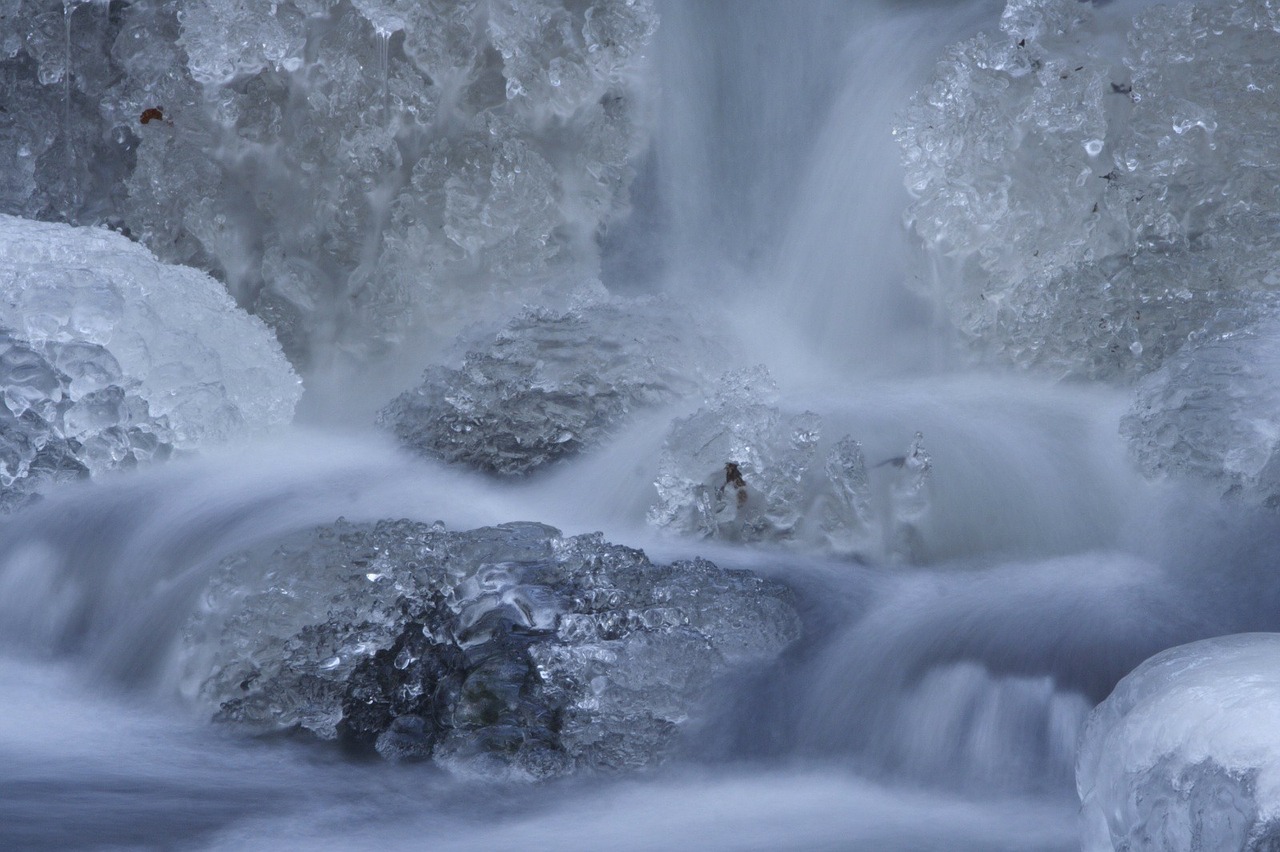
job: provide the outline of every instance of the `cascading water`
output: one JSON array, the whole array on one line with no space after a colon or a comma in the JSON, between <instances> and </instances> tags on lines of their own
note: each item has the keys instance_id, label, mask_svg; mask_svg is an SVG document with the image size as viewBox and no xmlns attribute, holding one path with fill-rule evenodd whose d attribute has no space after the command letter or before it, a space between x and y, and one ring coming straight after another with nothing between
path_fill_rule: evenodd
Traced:
<instances>
[{"instance_id":1,"label":"cascading water","mask_svg":"<svg viewBox=\"0 0 1280 852\"><path fill-rule=\"evenodd\" d=\"M1142 39L1189 23L1136 2L922 2L482 3L296 0L257 10L219 2L1 3L0 104L0 264L4 438L0 582L0 844L8 848L420 848L585 849L1077 849L1076 746L1091 711L1144 658L1185 641L1280 627L1267 397L1274 359L1253 357L1266 331L1231 332L1273 303L1229 282L1154 296L1140 287L1150 267L1211 257L1219 277L1265 264L1270 195L1237 187L1243 201L1183 201L1213 180L1184 172L1236 159L1270 175L1272 150L1246 131L1123 175L1097 158L1142 150L1157 84L1176 77ZM1146 330L1131 313L1170 317L1187 346L1101 344ZM1218 430L1190 382L1237 381L1218 406L1244 413ZM1129 66L1107 56L1135 14L1149 16ZM1090 282L1099 269L1140 294L1116 309ZM1154 147L1165 152L1212 123L1197 112ZM1062 95L1088 67L1109 102ZM1056 190L1094 206L1083 226L1054 206ZM1027 295L1070 291L1105 317ZM124 236L75 231L26 219L109 225ZM297 368L306 390L295 425L280 429L298 395ZM1076 113L1112 122L1096 141ZM1121 207L1139 224L1119 238ZM1247 233L1234 257L1224 233Z\"/></svg>"}]
</instances>

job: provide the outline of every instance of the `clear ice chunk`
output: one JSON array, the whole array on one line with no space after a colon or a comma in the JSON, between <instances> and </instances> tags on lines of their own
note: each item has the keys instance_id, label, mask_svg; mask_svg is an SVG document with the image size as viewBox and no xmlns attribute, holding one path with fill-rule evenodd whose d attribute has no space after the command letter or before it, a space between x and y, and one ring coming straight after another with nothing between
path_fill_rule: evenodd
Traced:
<instances>
[{"instance_id":1,"label":"clear ice chunk","mask_svg":"<svg viewBox=\"0 0 1280 852\"><path fill-rule=\"evenodd\" d=\"M960 333L984 357L1043 369L1055 375L1131 381L1160 366L1188 337L1211 333L1227 319L1249 322L1271 315L1280 286L1275 271L1280 254L1280 183L1274 178L1280 158L1280 101L1273 92L1280 71L1280 36L1271 4L1254 0L1144 8L1118 43L1111 11L1074 0L1011 0L998 33L985 33L951 48L938 64L935 79L907 108L896 131L906 162L910 226L923 243L932 272L920 275Z\"/></svg>"},{"instance_id":2,"label":"clear ice chunk","mask_svg":"<svg viewBox=\"0 0 1280 852\"><path fill-rule=\"evenodd\" d=\"M1133 670L1093 712L1082 736L1077 759L1076 782L1082 805L1083 849L1090 852L1124 849L1136 852L1205 852L1230 849L1263 852L1280 844L1280 741L1273 723L1280 709L1280 635L1258 633L1208 639L1161 652Z\"/></svg>"},{"instance_id":3,"label":"clear ice chunk","mask_svg":"<svg viewBox=\"0 0 1280 852\"><path fill-rule=\"evenodd\" d=\"M779 401L776 386L764 366L725 373L711 398L697 412L673 422L667 433L655 483L657 496L648 513L649 523L682 535L742 542L772 542L822 550L858 560L919 562L925 557L919 531L929 514L932 464L919 432L904 456L888 459L869 471L859 443L847 434L827 449L821 469L817 468L823 428L821 416L811 411L788 411Z\"/></svg>"},{"instance_id":4,"label":"clear ice chunk","mask_svg":"<svg viewBox=\"0 0 1280 852\"><path fill-rule=\"evenodd\" d=\"M815 456L821 428L820 419L813 411L787 415L776 405L777 389L764 366L725 374L708 405L671 425L662 454L656 486L658 497L648 516L652 524L685 534L739 541L777 541L792 538L805 508L802 481Z\"/></svg>"},{"instance_id":5,"label":"clear ice chunk","mask_svg":"<svg viewBox=\"0 0 1280 852\"><path fill-rule=\"evenodd\" d=\"M23 0L0 33L0 91L7 109L0 124L0 213L83 224L110 224L144 243L164 261L199 267L223 280L237 300L271 325L296 365L318 369L385 356L424 317L442 335L501 309L509 312L546 287L568 289L599 274L598 231L628 210L632 160L646 145L648 109L639 79L657 19L650 0L505 0L494 4L469 0L279 0L158 0L118 4Z\"/></svg>"},{"instance_id":6,"label":"clear ice chunk","mask_svg":"<svg viewBox=\"0 0 1280 852\"><path fill-rule=\"evenodd\" d=\"M1156 371L1143 378L1136 387L1134 402L1120 425L1134 456L1150 476L1173 475L1209 483L1226 497L1272 508L1280 507L1280 323L1272 321L1188 344Z\"/></svg>"},{"instance_id":7,"label":"clear ice chunk","mask_svg":"<svg viewBox=\"0 0 1280 852\"><path fill-rule=\"evenodd\" d=\"M364 524L338 523L293 535L229 559L216 570L202 606L185 631L182 667L191 690L215 709L217 718L259 730L302 728L318 736L372 749L390 760L428 759L463 773L538 778L580 771L638 768L661 760L716 679L738 665L770 661L799 634L790 592L777 583L698 560L656 566L637 550L606 543L599 534L566 537L541 524L516 523L461 532L404 520Z\"/></svg>"}]
</instances>

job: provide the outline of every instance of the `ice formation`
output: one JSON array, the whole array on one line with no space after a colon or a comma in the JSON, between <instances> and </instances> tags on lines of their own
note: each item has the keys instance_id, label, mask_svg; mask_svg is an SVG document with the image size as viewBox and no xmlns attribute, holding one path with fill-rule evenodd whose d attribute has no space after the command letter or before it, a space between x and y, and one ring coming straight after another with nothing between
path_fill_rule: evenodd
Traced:
<instances>
[{"instance_id":1,"label":"ice formation","mask_svg":"<svg viewBox=\"0 0 1280 852\"><path fill-rule=\"evenodd\" d=\"M1188 345L1136 386L1134 405L1121 424L1121 430L1130 440L1133 452L1146 471L1152 475L1171 474L1212 482L1226 496L1252 504L1276 508L1280 503L1280 403L1280 327L1274 321L1219 335L1196 345Z\"/></svg>"},{"instance_id":2,"label":"ice formation","mask_svg":"<svg viewBox=\"0 0 1280 852\"><path fill-rule=\"evenodd\" d=\"M1041 367L1056 375L1131 380L1156 368L1188 339L1206 338L1273 314L1280 289L1280 139L1273 130L1280 122L1280 24L1274 4L1260 0L1149 6L1135 18L1123 44L1095 19L1103 13L1075 0L1009 0L999 33L984 34L953 47L939 63L935 81L912 102L896 131L904 152L912 201L908 221L930 252L935 274L925 274L958 330L986 354L1014 363Z\"/></svg>"},{"instance_id":3,"label":"ice formation","mask_svg":"<svg viewBox=\"0 0 1280 852\"><path fill-rule=\"evenodd\" d=\"M295 363L305 363L321 349L359 358L396 343L427 302L433 326L444 330L532 288L590 279L597 272L597 230L626 207L631 158L645 142L645 102L634 79L657 21L649 0L505 0L496 3L390 0L247 2L240 0L145 0L129 3L5 0L6 20L23 23L0 36L0 86L8 102L0 120L0 212L125 228L164 260L199 266L223 279L237 299L272 325Z\"/></svg>"},{"instance_id":4,"label":"ice formation","mask_svg":"<svg viewBox=\"0 0 1280 852\"><path fill-rule=\"evenodd\" d=\"M0 215L0 391L3 395L0 486L20 494L39 489L42 478L104 471L166 455L173 448L184 449L289 422L300 391L299 382L267 328L238 308L218 283L198 270L160 263L144 248L106 229L73 227Z\"/></svg>"},{"instance_id":5,"label":"ice formation","mask_svg":"<svg viewBox=\"0 0 1280 852\"><path fill-rule=\"evenodd\" d=\"M399 396L382 412L381 419L405 445L421 453L504 475L519 475L597 444L637 409L667 403L708 386L704 372L725 359L718 346L707 339L688 313L670 301L594 298L563 312L528 308L481 348L467 353L460 368L433 367L421 385Z\"/></svg>"},{"instance_id":6,"label":"ice formation","mask_svg":"<svg viewBox=\"0 0 1280 852\"><path fill-rule=\"evenodd\" d=\"M791 542L823 548L840 555L866 559L914 560L919 554L918 527L929 511L931 461L918 432L906 455L877 464L887 495L878 498L860 444L846 435L827 449L821 472L817 470L823 419L812 411L789 412L779 404L776 386L764 366L726 373L708 403L691 415L674 421L667 433L656 482L657 498L647 515L653 525L686 535L747 542Z\"/></svg>"},{"instance_id":7,"label":"ice formation","mask_svg":"<svg viewBox=\"0 0 1280 852\"><path fill-rule=\"evenodd\" d=\"M785 587L747 573L723 570L702 559L655 566L639 550L608 544L599 534L566 537L544 524L516 523L461 532L409 521L352 524L339 521L229 559L216 572L202 608L186 632L184 666L196 692L216 707L219 718L264 730L306 729L323 738L372 747L389 760L430 758L462 772L538 778L582 770L635 768L660 760L715 678L743 664L768 662L798 635L798 620Z\"/></svg>"},{"instance_id":8,"label":"ice formation","mask_svg":"<svg viewBox=\"0 0 1280 852\"><path fill-rule=\"evenodd\" d=\"M1280 844L1280 742L1275 723L1280 706L1280 635L1259 633L1214 638L1167 650L1151 658L1128 675L1092 714L1082 738L1077 763L1077 786L1081 801L1085 852L1110 852L1114 849L1169 852L1208 852L1212 850L1271 850Z\"/></svg>"}]
</instances>

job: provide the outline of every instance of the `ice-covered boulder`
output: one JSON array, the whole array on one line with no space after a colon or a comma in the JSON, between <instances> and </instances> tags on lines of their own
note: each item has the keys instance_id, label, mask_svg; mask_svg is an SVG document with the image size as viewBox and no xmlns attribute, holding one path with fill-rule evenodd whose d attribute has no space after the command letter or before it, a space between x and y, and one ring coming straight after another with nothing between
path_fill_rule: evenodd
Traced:
<instances>
[{"instance_id":1,"label":"ice-covered boulder","mask_svg":"<svg viewBox=\"0 0 1280 852\"><path fill-rule=\"evenodd\" d=\"M111 231L39 222L0 215L0 509L11 511L55 483L167 457L175 449L187 449L288 423L301 387L268 328L239 309L217 282L197 270L160 263L144 248Z\"/></svg>"},{"instance_id":2,"label":"ice-covered boulder","mask_svg":"<svg viewBox=\"0 0 1280 852\"><path fill-rule=\"evenodd\" d=\"M1156 371L1141 380L1135 390L1135 401L1120 426L1140 464L1152 476L1174 475L1210 482L1226 496L1255 505L1280 507L1280 324L1270 322L1225 333L1183 348Z\"/></svg>"},{"instance_id":3,"label":"ice-covered boulder","mask_svg":"<svg viewBox=\"0 0 1280 852\"><path fill-rule=\"evenodd\" d=\"M1205 640L1164 651L1135 668L1092 713L1081 741L1077 762L1077 786L1082 804L1083 847L1086 851L1215 852L1222 849L1264 852L1280 845L1280 711L1280 634L1244 634Z\"/></svg>"},{"instance_id":4,"label":"ice-covered boulder","mask_svg":"<svg viewBox=\"0 0 1280 852\"><path fill-rule=\"evenodd\" d=\"M650 0L506 0L497 3L448 0L283 0L267 4L228 0L151 0L133 3L10 0L0 38L0 184L0 213L125 227L164 260L201 267L223 279L237 300L270 323L298 365L334 357L365 359L396 345L416 318L446 335L498 306L510 309L541 288L597 274L599 229L627 209L632 157L645 145L648 107L640 77L657 18Z\"/></svg>"},{"instance_id":5,"label":"ice-covered boulder","mask_svg":"<svg viewBox=\"0 0 1280 852\"><path fill-rule=\"evenodd\" d=\"M654 565L640 551L603 542L599 534L567 537L541 524L517 523L460 532L409 521L352 524L340 521L253 549L222 564L186 633L182 663L192 690L215 708L218 718L266 731L302 728L321 737L374 748L387 759L430 759L459 771L539 778L583 770L635 768L661 760L716 678L742 665L767 663L798 635L798 620L785 587L744 572L723 570L703 560Z\"/></svg>"},{"instance_id":6,"label":"ice-covered boulder","mask_svg":"<svg viewBox=\"0 0 1280 852\"><path fill-rule=\"evenodd\" d=\"M288 423L300 394L300 383L268 328L239 309L218 282L198 270L161 263L147 249L109 230L39 222L0 215L0 325L65 374L67 399L78 406L90 394L114 394L131 400L115 415L100 410L92 416L103 428L148 419L166 421L169 441L177 448L186 448ZM6 390L5 403L16 417L24 414L15 392ZM50 404L57 405L62 397L50 387ZM80 429L72 429L66 436L77 437Z\"/></svg>"},{"instance_id":7,"label":"ice-covered boulder","mask_svg":"<svg viewBox=\"0 0 1280 852\"><path fill-rule=\"evenodd\" d=\"M959 332L989 357L1064 375L1129 380L1160 366L1188 337L1214 334L1271 315L1280 291L1280 137L1273 131L1280 119L1280 33L1273 4L1259 0L1148 6L1128 25L1114 10L1071 0L1009 0L998 33L983 34L951 48L938 65L936 78L907 108L896 131L904 151L911 202L908 221L927 249L934 274L921 274Z\"/></svg>"},{"instance_id":8,"label":"ice-covered boulder","mask_svg":"<svg viewBox=\"0 0 1280 852\"><path fill-rule=\"evenodd\" d=\"M467 353L460 368L435 367L427 371L422 384L394 399L380 415L381 422L393 430L404 445L420 453L503 475L520 475L597 444L637 410L670 402L708 386L707 372L725 360L720 348L706 337L689 312L665 299L598 298L584 301L564 312L529 308L480 348Z\"/></svg>"},{"instance_id":9,"label":"ice-covered boulder","mask_svg":"<svg viewBox=\"0 0 1280 852\"><path fill-rule=\"evenodd\" d=\"M844 436L821 453L822 419L816 412L788 410L778 399L777 388L766 368L759 366L725 374L705 405L692 414L674 421L666 435L655 486L658 495L647 516L651 524L684 535L750 542L792 542L853 558L914 560L919 555L919 527L929 513L931 459L918 432L905 455L882 461L869 469L860 444L851 436Z\"/></svg>"}]
</instances>

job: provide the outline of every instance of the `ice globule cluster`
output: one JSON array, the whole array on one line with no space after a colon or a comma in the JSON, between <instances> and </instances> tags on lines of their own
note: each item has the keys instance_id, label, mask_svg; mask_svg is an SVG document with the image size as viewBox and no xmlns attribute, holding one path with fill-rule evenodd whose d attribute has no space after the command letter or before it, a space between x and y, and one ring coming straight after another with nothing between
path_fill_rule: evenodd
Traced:
<instances>
[{"instance_id":1,"label":"ice globule cluster","mask_svg":"<svg viewBox=\"0 0 1280 852\"><path fill-rule=\"evenodd\" d=\"M1078 750L1076 780L1082 806L1083 848L1088 852L1124 849L1136 852L1207 852L1211 850L1271 850L1280 842L1280 742L1274 723L1280 704L1280 634L1243 634L1205 640L1160 652L1129 674L1091 715Z\"/></svg>"},{"instance_id":2,"label":"ice globule cluster","mask_svg":"<svg viewBox=\"0 0 1280 852\"><path fill-rule=\"evenodd\" d=\"M26 505L57 484L167 456L172 450L172 436L165 418L151 418L146 401L129 391L119 366L108 350L98 344L47 342L38 350L8 329L0 327L0 450L0 512L10 512Z\"/></svg>"},{"instance_id":3,"label":"ice globule cluster","mask_svg":"<svg viewBox=\"0 0 1280 852\"><path fill-rule=\"evenodd\" d=\"M1272 131L1280 120L1280 30L1274 5L1263 0L1148 7L1133 20L1123 43L1098 19L1104 12L1074 0L1010 0L999 30L953 46L939 63L935 79L905 110L897 130L908 172L909 223L928 251L934 273L921 275L958 330L986 356L1067 376L1131 380L1156 368L1183 344L1271 314L1280 288L1280 138Z\"/></svg>"},{"instance_id":4,"label":"ice globule cluster","mask_svg":"<svg viewBox=\"0 0 1280 852\"><path fill-rule=\"evenodd\" d=\"M319 357L370 358L398 342L420 311L441 334L465 324L470 317L560 281L578 281L598 274L597 232L627 207L632 158L646 142L646 104L638 79L657 19L649 0L446 2L295 0L264 4L235 0L143 0L127 4L7 0L22 27L0 40L0 90L13 105L0 115L0 212L86 223L109 222L138 238L164 260L198 266L222 278L238 301L272 325L294 362L305 366Z\"/></svg>"},{"instance_id":5,"label":"ice globule cluster","mask_svg":"<svg viewBox=\"0 0 1280 852\"><path fill-rule=\"evenodd\" d=\"M396 398L381 412L381 423L392 429L404 445L420 453L504 476L520 475L598 444L637 410L665 404L700 391L711 384L704 372L726 359L720 345L708 339L688 312L668 299L624 299L599 296L582 298L566 311L528 308L493 337L466 353L459 368L432 367L421 384Z\"/></svg>"},{"instance_id":6,"label":"ice globule cluster","mask_svg":"<svg viewBox=\"0 0 1280 852\"><path fill-rule=\"evenodd\" d=\"M238 308L218 282L198 270L159 262L146 248L106 229L39 222L0 215L0 325L66 376L66 396L79 407L68 414L77 426L67 436L82 438L91 421L97 429L163 420L163 442L183 449L288 423L302 388L267 327ZM26 393L15 388L4 390L10 411L21 417L14 401ZM50 405L60 403L49 378ZM110 408L103 393L118 398ZM89 405L99 406L95 414L87 414Z\"/></svg>"},{"instance_id":7,"label":"ice globule cluster","mask_svg":"<svg viewBox=\"0 0 1280 852\"><path fill-rule=\"evenodd\" d=\"M606 543L599 534L565 537L545 524L515 523L461 532L409 521L354 524L338 521L229 559L216 571L202 606L186 629L182 664L193 691L216 708L217 718L266 731L302 728L320 737L372 748L388 759L429 759L463 773L539 778L581 771L637 768L662 759L716 678L741 665L766 663L798 636L799 623L787 588L745 572L722 570L703 559L656 566L640 551Z\"/></svg>"},{"instance_id":8,"label":"ice globule cluster","mask_svg":"<svg viewBox=\"0 0 1280 852\"><path fill-rule=\"evenodd\" d=\"M857 559L914 561L920 554L918 529L928 516L932 462L918 433L905 456L892 458L869 469L859 442L845 435L822 453L822 417L813 411L789 412L779 403L776 385L763 366L725 373L711 398L697 412L673 422L665 440L656 481L657 498L647 515L651 524L680 534L742 542L790 542Z\"/></svg>"}]
</instances>

